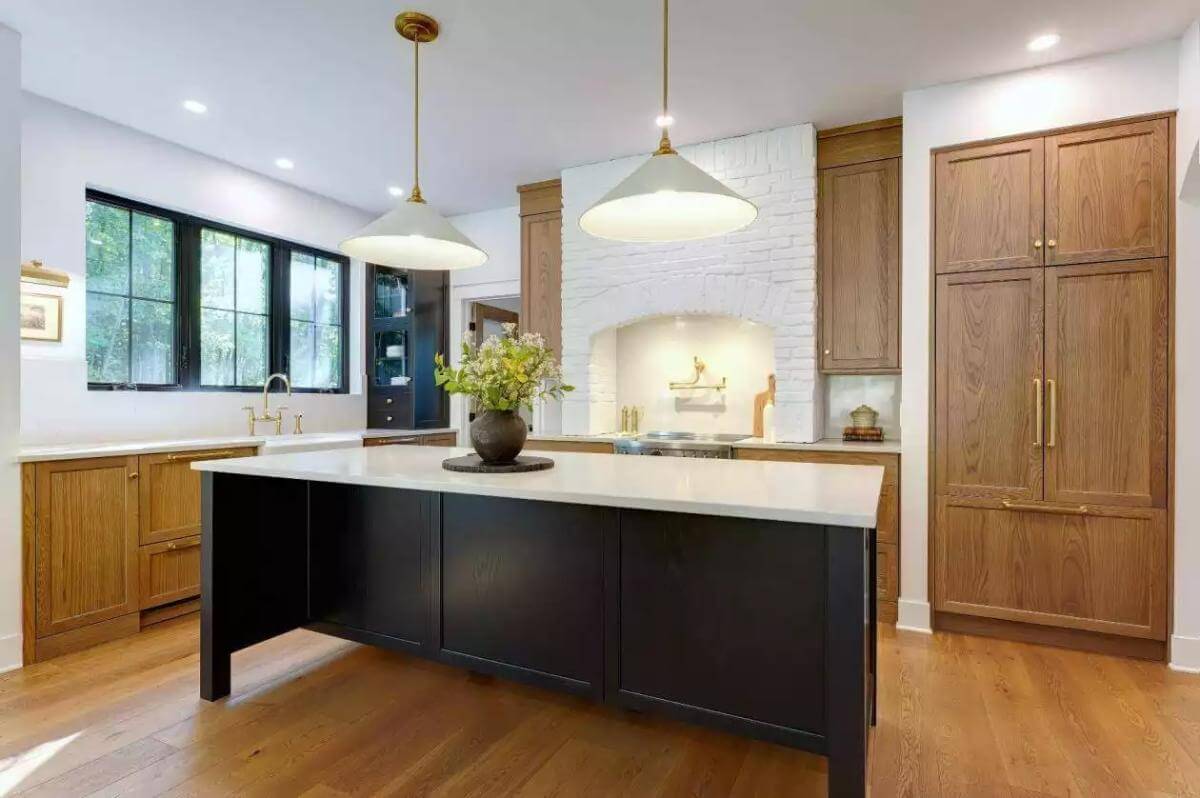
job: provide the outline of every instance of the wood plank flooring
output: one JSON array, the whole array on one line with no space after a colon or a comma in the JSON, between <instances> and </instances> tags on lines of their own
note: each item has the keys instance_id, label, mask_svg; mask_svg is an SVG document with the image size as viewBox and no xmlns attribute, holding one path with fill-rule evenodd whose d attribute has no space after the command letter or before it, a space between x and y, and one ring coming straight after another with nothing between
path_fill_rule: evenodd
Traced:
<instances>
[{"instance_id":1,"label":"wood plank flooring","mask_svg":"<svg viewBox=\"0 0 1200 798\"><path fill-rule=\"evenodd\" d=\"M242 795L329 798L364 795L511 796L825 796L826 770L822 757L642 715L628 713L304 631L294 632L235 655L233 696L211 705L198 698L198 623L194 615L161 624L138 635L0 676L0 796L192 796ZM882 628L880 646L880 708L871 766L872 796L1037 798L1048 796L1200 796L1200 677L1171 672L1161 665L958 635L925 636Z\"/></svg>"}]
</instances>

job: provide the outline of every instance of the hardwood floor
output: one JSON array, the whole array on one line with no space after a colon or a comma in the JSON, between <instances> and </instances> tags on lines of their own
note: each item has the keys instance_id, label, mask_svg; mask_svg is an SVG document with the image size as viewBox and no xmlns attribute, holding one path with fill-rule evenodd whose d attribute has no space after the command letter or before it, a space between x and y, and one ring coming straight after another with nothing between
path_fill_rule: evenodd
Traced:
<instances>
[{"instance_id":1,"label":"hardwood floor","mask_svg":"<svg viewBox=\"0 0 1200 798\"><path fill-rule=\"evenodd\" d=\"M0 676L0 796L260 795L323 798L352 795L531 796L825 796L825 763L821 757L594 704L307 632L294 632L235 655L233 695L211 705L198 699L198 621L192 616L160 624L141 634ZM880 709L872 756L873 796L973 796L1200 796L1200 677L1171 672L1161 665L958 635L926 636L883 628L880 644Z\"/></svg>"}]
</instances>

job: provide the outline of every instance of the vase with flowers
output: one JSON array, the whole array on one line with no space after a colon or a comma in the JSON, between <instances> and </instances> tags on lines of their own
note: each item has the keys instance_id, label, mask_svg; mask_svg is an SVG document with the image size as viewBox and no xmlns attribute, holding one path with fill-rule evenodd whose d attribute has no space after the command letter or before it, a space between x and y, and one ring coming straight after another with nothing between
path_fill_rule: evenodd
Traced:
<instances>
[{"instance_id":1,"label":"vase with flowers","mask_svg":"<svg viewBox=\"0 0 1200 798\"><path fill-rule=\"evenodd\" d=\"M502 325L503 334L490 336L477 346L466 334L457 368L447 364L440 353L435 356L434 382L448 393L468 396L476 402L476 415L470 426L470 441L483 464L494 465L513 463L525 444L528 429L518 412L522 406L532 411L534 402L545 399L559 399L574 388L562 382L561 368L539 333L518 333L515 323Z\"/></svg>"}]
</instances>

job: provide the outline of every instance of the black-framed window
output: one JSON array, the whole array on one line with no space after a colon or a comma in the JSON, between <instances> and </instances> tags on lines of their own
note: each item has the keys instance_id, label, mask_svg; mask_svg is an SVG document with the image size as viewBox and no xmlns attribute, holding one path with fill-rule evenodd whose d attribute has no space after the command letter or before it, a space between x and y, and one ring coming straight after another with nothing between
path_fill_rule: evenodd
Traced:
<instances>
[{"instance_id":1,"label":"black-framed window","mask_svg":"<svg viewBox=\"0 0 1200 798\"><path fill-rule=\"evenodd\" d=\"M349 260L341 256L96 191L87 191L87 352L89 388L97 389L199 390L260 391L268 373L287 372L296 391L345 393L348 388L347 344Z\"/></svg>"}]
</instances>

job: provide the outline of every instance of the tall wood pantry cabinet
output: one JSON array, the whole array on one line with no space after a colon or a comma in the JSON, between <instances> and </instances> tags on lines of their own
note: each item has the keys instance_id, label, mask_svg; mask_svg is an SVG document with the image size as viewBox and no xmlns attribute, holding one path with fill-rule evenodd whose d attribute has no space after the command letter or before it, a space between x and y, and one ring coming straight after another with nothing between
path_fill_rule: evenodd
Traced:
<instances>
[{"instance_id":1,"label":"tall wood pantry cabinet","mask_svg":"<svg viewBox=\"0 0 1200 798\"><path fill-rule=\"evenodd\" d=\"M1172 117L1161 116L935 153L935 337L933 593L936 625L1161 659L1168 634L1170 301L1172 199L1169 184Z\"/></svg>"}]
</instances>

